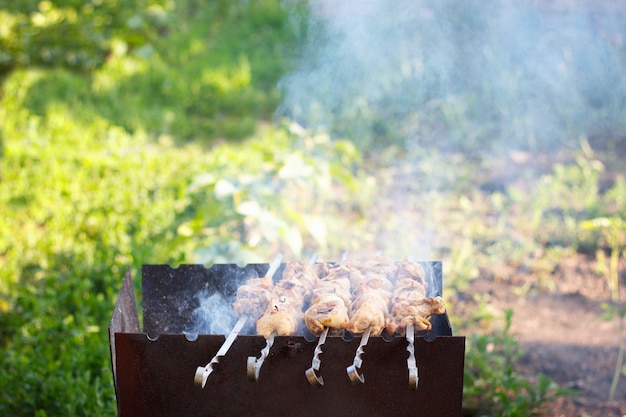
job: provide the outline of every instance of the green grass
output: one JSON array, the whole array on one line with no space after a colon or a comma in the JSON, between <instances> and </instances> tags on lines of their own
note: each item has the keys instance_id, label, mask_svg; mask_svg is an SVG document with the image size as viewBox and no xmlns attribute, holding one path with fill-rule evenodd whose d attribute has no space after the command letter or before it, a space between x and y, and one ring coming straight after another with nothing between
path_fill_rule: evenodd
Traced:
<instances>
[{"instance_id":1,"label":"green grass","mask_svg":"<svg viewBox=\"0 0 626 417\"><path fill-rule=\"evenodd\" d=\"M204 3L188 1L179 3L168 15L167 9L155 6L133 16L152 29L137 40L134 29L122 25L122 35L111 37L102 48L108 47L107 58L83 77L64 71L53 71L42 76L25 96L23 105L34 114L43 116L50 105L60 101L73 108L76 115L96 112L109 122L131 133L142 132L152 136L167 134L181 142L196 140L209 144L219 138L240 139L253 135L259 119L268 120L279 102L277 83L280 76L289 69L289 59L292 54L293 36L280 3L274 0L232 4L226 1ZM149 25L148 15L153 14L158 11L160 31ZM92 22L85 17L85 24Z\"/></svg>"},{"instance_id":2,"label":"green grass","mask_svg":"<svg viewBox=\"0 0 626 417\"><path fill-rule=\"evenodd\" d=\"M94 114L88 123L83 115L75 115L70 107L61 103L49 106L43 116L34 115L24 108L22 98L45 74L35 71L15 74L6 84L1 110L5 143L0 185L0 211L4 214L0 226L0 298L2 302L1 345L4 353L0 359L0 412L4 415L111 415L115 410L108 355L107 326L119 281L125 267L133 267L136 274L140 262L180 262L185 255L173 225L183 212L187 201L184 196L185 188L202 166L198 151L151 143L145 135L131 135Z\"/></svg>"},{"instance_id":3,"label":"green grass","mask_svg":"<svg viewBox=\"0 0 626 417\"><path fill-rule=\"evenodd\" d=\"M296 212L277 199L276 187L287 187L295 181L310 183L321 179L315 159L301 151L300 165L290 166L280 153L289 152L295 158L298 138L284 130L272 131L249 144L244 153L241 145L223 146L208 154L196 145L176 146L164 140L156 144L142 134L129 134L94 115L89 125L62 105L50 107L43 118L21 110L20 91L28 90L42 76L39 72L15 73L6 87L16 95L4 95L3 110L8 146L3 161L0 189L0 207L4 215L0 225L1 343L6 354L0 360L1 412L6 415L32 415L44 411L52 415L107 415L114 410L106 330L121 277L126 267L131 267L136 277L140 265L146 263L177 263L194 261L192 250L205 245L204 257L213 249L218 257L251 261L272 236L257 229L272 217L285 223L278 231L293 253L299 254L303 238L279 213ZM326 142L312 150L327 161L340 145ZM215 189L218 179L222 185L239 181L240 191L227 194ZM246 211L254 202L273 202L259 213ZM246 169L250 182L242 185L240 173ZM341 175L341 168L324 165L327 177L333 169ZM254 243L249 240L259 232L265 240ZM198 174L210 172L216 177L212 182ZM293 223L306 225L311 219L294 218ZM249 224L246 236L237 235L245 223ZM225 254L223 247L234 245L238 250ZM264 190L267 194L249 195Z\"/></svg>"},{"instance_id":4,"label":"green grass","mask_svg":"<svg viewBox=\"0 0 626 417\"><path fill-rule=\"evenodd\" d=\"M180 145L164 132L156 138L143 131L131 132L103 117L93 103L77 108L74 99L98 80L62 71L27 70L14 72L5 84L0 111L5 148L0 175L0 210L4 215L0 227L0 345L4 353L0 359L0 415L113 415L116 410L108 348L108 325L119 283L127 266L138 277L140 264L233 261L253 262L278 249L298 257L306 244L326 245L325 235L319 231L321 207L305 216L298 205L309 202L289 193L304 187L320 195L333 183L347 188L346 199L354 187L351 167L358 162L358 151L347 142L333 142L326 136L306 136L290 132L288 126L271 127L244 143L215 145L210 151L197 144ZM38 98L39 93L45 94L45 111L33 112L26 102ZM49 89L39 90L44 83Z\"/></svg>"}]
</instances>

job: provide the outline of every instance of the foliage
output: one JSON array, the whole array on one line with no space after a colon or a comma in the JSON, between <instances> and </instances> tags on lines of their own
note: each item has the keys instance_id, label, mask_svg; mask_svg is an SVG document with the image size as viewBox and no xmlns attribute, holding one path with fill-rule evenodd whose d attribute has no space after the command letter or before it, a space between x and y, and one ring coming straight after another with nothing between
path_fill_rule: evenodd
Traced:
<instances>
[{"instance_id":1,"label":"foliage","mask_svg":"<svg viewBox=\"0 0 626 417\"><path fill-rule=\"evenodd\" d=\"M537 283L550 291L556 288L553 273L560 260L578 250L588 253L609 254L605 274L614 294L618 293L618 260L624 245L623 213L624 207L624 182L620 176L608 189L602 190L599 178L605 167L584 141L573 162L553 165L552 171L539 177L529 188L522 188L515 183L495 192L477 190L475 185L459 186L464 174L463 168L450 166L436 158L434 164L443 172L454 171L458 179L438 184L439 189L447 189L446 194L440 193L437 199L426 198L434 205L440 218L428 219L440 223L440 239L434 240L436 255L444 258L447 298L453 311L456 304L471 301L474 313L471 317L453 317L453 322L465 330L480 328L481 332L468 336L466 379L466 412L473 415L527 415L539 404L534 401L546 401L565 392L550 384L545 376L539 376L534 386L516 373L514 364L520 351L513 349L517 342L507 333L508 327L494 332L486 328L491 314L489 297L467 293L470 281L481 272L494 275L495 279L509 279L498 275L498 265L502 263L514 268L522 268L538 277L538 282L529 279L525 284L511 290L524 297ZM614 388L622 370L623 347L619 349L614 378ZM433 192L418 194L422 198L436 196ZM605 265L604 257L598 257L598 266ZM623 336L620 330L619 343L623 346ZM611 319L619 319L619 314L612 314ZM466 159L461 166L471 166Z\"/></svg>"},{"instance_id":2,"label":"foliage","mask_svg":"<svg viewBox=\"0 0 626 417\"><path fill-rule=\"evenodd\" d=\"M30 25L29 14L49 25L36 34L57 30L60 35L70 30L84 50L72 50L72 37L47 36L52 52L65 51L46 62L25 55L11 56L6 68L14 70L3 80L0 111L2 147L0 179L0 301L0 413L4 415L114 415L115 407L106 329L120 279L128 266L137 277L140 264L192 261L192 245L198 242L179 232L194 212L188 187L200 173L212 171L210 163L224 168L235 151L216 151L212 160L199 145L174 146L174 142L191 135L208 140L219 135L243 137L256 128L259 117L267 116L277 95L271 88L284 67L281 46L288 43L283 15L277 1L264 1L230 6L230 2L179 2L167 17L157 3L126 2L120 9L115 1L104 1L91 11L89 2L11 2L2 9L3 24L15 24L1 41L33 40L25 35L40 30ZM289 140L273 146L271 137L266 137L262 146L257 145L258 155L268 155L267 149L275 149L278 156L288 155ZM153 37L150 31L165 27L152 25L148 19L160 17L166 26L171 18L180 20L169 28L167 37ZM83 75L60 68L41 70L39 64L90 71ZM108 7L117 8L112 21L101 21ZM356 153L352 148L343 145L347 163ZM241 168L247 155L242 143L236 152L240 152ZM39 51L38 43L23 43L33 53ZM75 55L83 61L66 62L62 59ZM216 129L208 129L200 123L215 123ZM82 38L83 31L88 31L95 38ZM135 36L150 35L150 43ZM235 232L228 230L232 242L236 242ZM105 49L108 59L101 61Z\"/></svg>"},{"instance_id":3,"label":"foliage","mask_svg":"<svg viewBox=\"0 0 626 417\"><path fill-rule=\"evenodd\" d=\"M617 319L619 323L618 340L618 354L614 371L613 379L609 394L609 401L613 401L621 373L626 373L622 366L626 352L626 334L624 334L624 322L626 315L626 307L619 307L614 305L619 303L620 299L619 284L619 257L626 257L626 221L621 217L614 216L612 217L600 217L585 221L581 224L584 229L601 230L604 238L610 249L610 253L608 267L606 265L605 256L603 251L598 251L597 260L603 271L607 279L608 285L611 291L611 300L613 305L604 303L602 307L605 311L603 318L607 320Z\"/></svg>"},{"instance_id":4,"label":"foliage","mask_svg":"<svg viewBox=\"0 0 626 417\"><path fill-rule=\"evenodd\" d=\"M115 409L109 358L107 325L119 283L126 267L132 267L135 276L141 263L160 262L179 263L185 258L184 247L172 226L182 214L186 204L185 188L202 165L196 149L178 149L166 144L153 144L143 135L130 135L95 115L88 121L82 115L76 116L70 107L60 104L48 108L44 118L31 114L23 106L23 98L42 75L36 72L14 74L6 85L1 107L2 131L7 141L0 176L0 211L4 214L0 226L0 350L0 415L112 415Z\"/></svg>"},{"instance_id":5,"label":"foliage","mask_svg":"<svg viewBox=\"0 0 626 417\"><path fill-rule=\"evenodd\" d=\"M193 139L208 143L218 138L246 138L257 129L257 120L270 118L279 98L276 86L280 74L287 70L292 35L279 1L271 0L232 3L224 0L209 2L167 2L167 7L156 2L137 0L116 8L121 25L136 26L141 36L135 36L131 29L115 36L117 20L111 22L103 17L107 12L94 7L94 21L104 21L102 29L113 33L106 40L106 59L87 68L89 77L77 78L65 71L55 71L41 77L25 98L25 107L43 117L48 106L60 100L78 110L96 111L108 121L133 133L143 132L156 136L166 134L181 143ZM75 19L78 26L92 34L89 15L78 14ZM45 38L66 55L72 54L63 42L66 38ZM49 13L65 13L66 8L47 2L40 2L47 5ZM117 1L100 2L101 7L117 7ZM29 61L22 65L30 67L36 64ZM54 65L66 69L72 65Z\"/></svg>"},{"instance_id":6,"label":"foliage","mask_svg":"<svg viewBox=\"0 0 626 417\"><path fill-rule=\"evenodd\" d=\"M333 135L355 138L360 148L382 149L391 143L479 154L494 149L553 150L561 146L571 146L581 134L624 135L622 111L626 89L624 78L624 49L620 43L610 40L624 38L623 15L600 9L593 11L602 32L585 21L589 17L583 8L573 7L549 14L540 3L517 2L509 5L473 0L462 2L397 1L392 4L372 3L365 9L357 2L344 2L337 8L331 0L308 2L311 12L303 17L309 24L302 37L301 64L282 82L288 104L284 109L286 113L307 126L322 126ZM608 61L610 65L590 64Z\"/></svg>"},{"instance_id":7,"label":"foliage","mask_svg":"<svg viewBox=\"0 0 626 417\"><path fill-rule=\"evenodd\" d=\"M529 236L533 236L536 242L542 245L549 245L570 246L577 248L582 244L579 224L582 219L600 214L603 206L599 190L599 177L604 168L601 162L590 153L583 150L579 153L574 164L554 164L552 173L542 176L528 196L525 191L512 187L508 190L515 204L512 212L520 222L515 223L515 227L525 230Z\"/></svg>"},{"instance_id":8,"label":"foliage","mask_svg":"<svg viewBox=\"0 0 626 417\"><path fill-rule=\"evenodd\" d=\"M245 138L255 131L258 119L270 118L279 98L276 86L280 74L288 69L287 59L291 37L284 14L277 1L233 2L223 0L211 2L189 2L186 7L181 3L176 11L180 19L164 38L158 40L153 51L145 57L129 57L112 63L114 74L119 71L125 74L112 83L104 74L96 88L98 106L102 102L106 111L105 116L131 131L145 130L151 133L167 132L179 141L197 140L210 142L216 138Z\"/></svg>"},{"instance_id":9,"label":"foliage","mask_svg":"<svg viewBox=\"0 0 626 417\"><path fill-rule=\"evenodd\" d=\"M304 251L315 252L320 256L339 252L341 242L329 240L327 236L332 228L332 204L341 205L336 196L343 196L342 200L349 201L360 184L356 171L359 161L358 152L350 142L332 141L325 135L312 135L293 125L288 129L272 129L261 140L245 146L222 146L215 148L206 160L212 170L196 177L189 189L191 201L187 211L193 212L192 219L179 226L179 233L194 238L197 260L202 263L224 262L228 258L247 262L264 260L250 256L254 254L262 254L265 260L278 250L290 257L300 258Z\"/></svg>"},{"instance_id":10,"label":"foliage","mask_svg":"<svg viewBox=\"0 0 626 417\"><path fill-rule=\"evenodd\" d=\"M366 159L355 144L285 122L266 125L279 99L276 82L289 68L293 34L278 0L244 1L122 2L107 0L99 2L35 1L1 3L0 41L12 55L0 57L12 72L3 80L0 108L0 342L0 415L114 415L115 407L106 328L124 269L130 267L134 277L143 263L265 261L279 249L295 259L315 250L322 258L336 259L338 253L365 245L376 247L381 236L393 236L390 253L413 250L406 242L418 240L394 211L400 207L422 215L419 220L439 227L433 239L433 257L443 257L449 300L460 300L470 281L497 259L541 269L548 276L563 247L603 249L602 229L585 228L585 219L624 218L626 182L620 178L604 193L598 183L603 166L585 146L575 163L558 165L529 192L512 186L492 193L476 187L475 164L464 155L431 153L416 164L401 146L383 166ZM514 364L521 352L510 333L510 314L503 330L489 331L489 298L476 293L477 309L472 328L485 330L468 338L465 408L491 415L521 415L562 393L543 375L532 384L516 373ZM466 126L474 127L471 96L433 101L418 124L427 134L437 115L459 142ZM386 186L395 186L391 171L404 162L410 181L385 211L394 215L371 219L366 216ZM25 40L22 53L12 47L19 35ZM384 127L381 120L372 119L372 126Z\"/></svg>"},{"instance_id":11,"label":"foliage","mask_svg":"<svg viewBox=\"0 0 626 417\"><path fill-rule=\"evenodd\" d=\"M626 367L625 363L626 353L626 327L625 323L626 319L626 306L620 306L614 302L613 304L603 303L602 307L605 312L602 318L606 321L617 320L618 322L618 330L617 334L618 340L618 352L611 385L608 397L609 402L614 400L617 388L621 375L626 376Z\"/></svg>"},{"instance_id":12,"label":"foliage","mask_svg":"<svg viewBox=\"0 0 626 417\"><path fill-rule=\"evenodd\" d=\"M167 28L167 0L134 0L130 1L112 0L97 1L53 0L4 1L0 3L0 17L3 22L0 38L0 76L16 68L33 66L64 67L80 71L89 71L103 65L114 48L133 49L146 46L162 31Z\"/></svg>"},{"instance_id":13,"label":"foliage","mask_svg":"<svg viewBox=\"0 0 626 417\"><path fill-rule=\"evenodd\" d=\"M620 254L626 250L626 221L620 217L615 216L611 217L599 217L584 221L580 224L583 230L598 230L602 232L602 237L605 241L610 251L609 262L608 269L604 267L606 265L603 251L598 251L598 264L603 266L607 280L608 285L611 291L612 301L616 302L619 301L619 271L618 266Z\"/></svg>"},{"instance_id":14,"label":"foliage","mask_svg":"<svg viewBox=\"0 0 626 417\"><path fill-rule=\"evenodd\" d=\"M601 191L600 177L604 170L604 166L584 140L572 163L555 164L550 172L533 180L531 189L513 182L501 192L493 192L488 199L479 194L471 197L468 204L481 212L482 223L491 227L474 228L473 239L477 253L486 255L489 259L503 261L511 265L522 265L533 270L544 277L544 284L548 287L553 286L549 277L555 264L564 256L576 251L593 254L613 248L612 240L623 239L623 231L617 225L624 214L623 179L618 178L610 188Z\"/></svg>"},{"instance_id":15,"label":"foliage","mask_svg":"<svg viewBox=\"0 0 626 417\"><path fill-rule=\"evenodd\" d=\"M277 248L296 256L309 247L334 247L324 233L327 197L334 191L343 191L347 200L358 187L358 177L353 175L360 159L357 151L349 142L331 141L325 135L313 135L289 126L270 128L256 140L215 147L210 153L195 145L175 146L165 134L156 141L142 133L130 134L86 107L77 111L64 100L48 106L43 116L29 112L24 103L42 78L61 80L62 84L84 88L85 80L64 72L17 71L8 80L0 112L3 135L9 139L0 174L0 209L4 215L0 228L0 346L7 354L0 358L1 413L8 415L111 415L115 409L106 327L120 280L127 266L137 277L140 264L193 262L203 255L202 261L256 261ZM76 90L69 89L64 92L71 96Z\"/></svg>"},{"instance_id":16,"label":"foliage","mask_svg":"<svg viewBox=\"0 0 626 417\"><path fill-rule=\"evenodd\" d=\"M540 411L542 405L556 395L564 395L569 393L556 386L546 375L539 374L534 384L520 376L514 369L514 364L522 353L515 338L510 334L512 311L508 309L505 314L505 324L503 328L495 330L491 333L473 334L468 340L464 380L464 406L465 412L477 416L520 417L531 415Z\"/></svg>"}]
</instances>

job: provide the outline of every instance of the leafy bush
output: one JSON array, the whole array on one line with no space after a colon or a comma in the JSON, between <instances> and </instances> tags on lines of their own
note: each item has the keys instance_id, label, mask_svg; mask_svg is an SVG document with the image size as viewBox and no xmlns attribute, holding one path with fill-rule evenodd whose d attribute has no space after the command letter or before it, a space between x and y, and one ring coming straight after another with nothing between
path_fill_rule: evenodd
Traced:
<instances>
[{"instance_id":1,"label":"leafy bush","mask_svg":"<svg viewBox=\"0 0 626 417\"><path fill-rule=\"evenodd\" d=\"M256 140L244 144L222 145L206 153L198 145L176 146L164 135L155 142L145 134L131 134L105 120L87 105L75 110L69 98L42 107L42 115L28 111L24 101L37 97L32 90L45 78L53 90L66 85L65 95L71 98L89 83L60 69L53 72L17 71L7 81L0 108L1 132L8 140L0 174L0 209L4 216L0 228L0 346L4 353L0 358L1 415L113 415L115 407L106 329L121 277L128 266L136 277L141 264L194 262L192 250L205 245L207 249L198 251L205 261L260 259L277 248L297 256L305 247L341 244L327 241L323 231L322 213L331 211L323 197L310 209L311 217L299 215L302 204L310 204L309 186L317 196L330 195L338 186L349 194L359 185L353 171L359 162L357 150L348 142L332 142L324 135L311 135L286 126L269 129Z\"/></svg>"},{"instance_id":2,"label":"leafy bush","mask_svg":"<svg viewBox=\"0 0 626 417\"><path fill-rule=\"evenodd\" d=\"M224 0L211 2L173 2L134 0L130 3L108 0L97 4L66 1L27 2L0 10L13 25L0 41L12 42L28 50L11 52L6 58L6 71L16 67L39 67L43 65L85 71L93 78L78 78L59 72L41 78L26 97L25 104L28 109L42 116L47 106L61 100L77 109L97 109L101 116L132 133L145 132L156 136L165 133L182 142L194 139L210 142L217 138L246 138L255 131L258 119L270 119L279 99L276 83L286 69L293 36L278 0L230 3ZM31 15L45 22L42 26L31 23ZM54 36L42 36L40 31L50 31ZM63 28L58 25L70 25L72 33ZM38 39L51 45L40 45ZM73 39L82 44L74 46Z\"/></svg>"},{"instance_id":3,"label":"leafy bush","mask_svg":"<svg viewBox=\"0 0 626 417\"><path fill-rule=\"evenodd\" d=\"M541 410L541 406L555 396L568 394L569 392L561 389L543 374L539 374L534 384L520 376L514 369L514 363L518 360L522 353L515 338L509 333L512 319L512 310L507 310L505 316L505 323L503 328L490 332L471 335L468 339L464 379L464 413L475 416L522 417L535 414Z\"/></svg>"},{"instance_id":4,"label":"leafy bush","mask_svg":"<svg viewBox=\"0 0 626 417\"><path fill-rule=\"evenodd\" d=\"M0 40L0 77L15 68L32 66L63 67L81 71L90 71L104 64L116 44L127 49L140 47L147 44L162 30L167 26L166 0L140 0L124 1L116 0L94 1L57 0L37 1L10 1L2 0L0 4L0 16L4 25Z\"/></svg>"},{"instance_id":5,"label":"leafy bush","mask_svg":"<svg viewBox=\"0 0 626 417\"><path fill-rule=\"evenodd\" d=\"M151 38L150 46L127 55L127 48L140 47L142 39L124 37L134 31L115 34L115 25L97 20L117 2L105 2L91 14L82 12L90 4L37 2L3 4L2 15L10 25L9 37L0 41L12 42L20 36L28 50L7 57L5 69L46 65L92 71L87 77L63 70L14 70L3 82L0 108L0 132L4 152L0 168L0 290L0 414L6 415L114 415L115 407L106 328L123 271L128 266L137 277L140 264L190 262L193 240L179 233L194 211L187 188L198 174L212 170L210 165L228 166L228 160L203 160L204 150L196 145L174 146L179 137L246 136L257 127L258 117L269 114L276 95L268 86L274 85L285 62L277 57L286 32L277 30L286 23L276 0L230 6L230 2L179 3L180 25L173 25L167 38ZM44 29L64 34L71 32L86 49L76 52L69 39L57 36L46 38L53 53L45 63L26 54L39 52L40 45L26 35L40 29L29 26L27 16L32 12L45 21L74 15L81 10L75 23L66 19ZM148 23L137 4L126 3L113 18L135 26L140 33ZM271 145L271 138L261 147L288 155L288 150ZM73 63L62 61L73 54L84 60ZM165 11L151 2L149 13ZM91 31L94 38L81 37L84 30ZM122 18L123 13L138 13Z\"/></svg>"},{"instance_id":6,"label":"leafy bush","mask_svg":"<svg viewBox=\"0 0 626 417\"><path fill-rule=\"evenodd\" d=\"M353 201L353 195L358 191L364 191L357 173L360 155L350 142L332 141L327 135L317 135L304 131L294 124L288 130L286 126L268 131L260 140L246 144L245 150L238 146L222 146L214 149L207 159L212 171L197 176L190 188L191 203L187 210L193 213L193 219L181 225L178 232L192 237L195 242L197 259L203 263L223 262L227 259L238 259L244 262L265 261L274 253L281 251L291 258L301 258L304 252L315 252L321 257L334 255L345 249L346 242L328 239L328 235L338 235L332 230L337 227L348 229L348 224L333 219L332 212L338 214L343 202ZM252 257L253 254L262 254L263 258Z\"/></svg>"},{"instance_id":7,"label":"leafy bush","mask_svg":"<svg viewBox=\"0 0 626 417\"><path fill-rule=\"evenodd\" d=\"M2 133L7 139L0 177L0 211L4 214L0 226L0 348L4 352L0 357L0 415L113 415L115 408L108 345L107 325L120 281L126 267L132 267L135 274L142 263L159 262L179 263L185 258L185 249L177 237L175 224L186 208L185 189L202 165L198 151L150 143L145 135L130 135L95 115L76 118L70 107L61 103L48 107L44 117L33 115L23 108L23 99L42 74L17 72L6 83L0 113Z\"/></svg>"}]
</instances>

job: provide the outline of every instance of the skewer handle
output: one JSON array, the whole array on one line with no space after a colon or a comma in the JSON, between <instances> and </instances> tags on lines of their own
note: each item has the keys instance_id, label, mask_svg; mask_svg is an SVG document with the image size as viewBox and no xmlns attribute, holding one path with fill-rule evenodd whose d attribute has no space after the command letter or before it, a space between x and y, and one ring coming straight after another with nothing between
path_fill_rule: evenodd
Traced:
<instances>
[{"instance_id":1,"label":"skewer handle","mask_svg":"<svg viewBox=\"0 0 626 417\"><path fill-rule=\"evenodd\" d=\"M261 368L265 360L268 356L271 348L274 343L276 332L272 332L266 341L266 346L261 350L261 354L258 359L253 356L248 357L247 364L247 372L248 378L252 381L258 381Z\"/></svg>"},{"instance_id":2,"label":"skewer handle","mask_svg":"<svg viewBox=\"0 0 626 417\"><path fill-rule=\"evenodd\" d=\"M352 365L347 367L346 370L351 381L355 384L363 384L365 380L363 375L359 374L357 368L360 369L363 361L361 356L364 352L364 347L367 345L371 331L371 327L368 327L363 334L355 355L354 360Z\"/></svg>"},{"instance_id":3,"label":"skewer handle","mask_svg":"<svg viewBox=\"0 0 626 417\"><path fill-rule=\"evenodd\" d=\"M322 377L317 375L316 373L319 369L321 364L321 360L318 356L323 352L321 347L325 342L329 329L327 326L321 334L317 345L315 349L311 367L304 372L310 384L318 387L324 384Z\"/></svg>"},{"instance_id":4,"label":"skewer handle","mask_svg":"<svg viewBox=\"0 0 626 417\"><path fill-rule=\"evenodd\" d=\"M194 384L204 389L204 387L209 376L213 371L213 366L219 362L219 358L225 355L230 348L237 336L240 330L241 330L248 319L248 316L242 316L238 321L216 354L206 366L197 368L194 378Z\"/></svg>"},{"instance_id":5,"label":"skewer handle","mask_svg":"<svg viewBox=\"0 0 626 417\"><path fill-rule=\"evenodd\" d=\"M417 390L419 378L417 364L415 355L414 340L414 325L415 324L411 323L406 326L406 338L408 343L406 348L409 353L409 356L407 360L407 365L409 377L409 388L412 390Z\"/></svg>"}]
</instances>

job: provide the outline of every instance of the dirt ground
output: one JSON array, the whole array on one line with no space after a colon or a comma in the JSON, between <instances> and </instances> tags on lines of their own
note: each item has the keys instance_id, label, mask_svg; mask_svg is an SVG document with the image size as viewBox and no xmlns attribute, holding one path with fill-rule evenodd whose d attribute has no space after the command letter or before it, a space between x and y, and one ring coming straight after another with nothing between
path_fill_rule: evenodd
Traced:
<instances>
[{"instance_id":1,"label":"dirt ground","mask_svg":"<svg viewBox=\"0 0 626 417\"><path fill-rule=\"evenodd\" d=\"M519 266L501 266L482 270L479 278L472 283L471 291L490 293L493 307L501 311L513 309L512 333L517 337L524 354L516 367L519 372L531 380L539 373L544 373L563 388L576 390L580 395L569 397L561 397L546 406L544 417L578 416L583 417L626 417L626 376L621 374L614 401L608 402L609 393L618 356L619 324L617 320L603 321L601 304L611 300L610 290L605 278L596 272L596 259L594 255L572 254L561 260L551 276L550 288L535 274ZM615 152L605 152L605 162L606 170L600 180L611 182L617 174L624 175L626 166L623 162L626 155L626 146L622 146ZM621 258L619 270L620 300L626 300L626 260ZM548 171L555 161L553 157L536 158L538 171ZM525 289L526 293L522 298L515 290Z\"/></svg>"},{"instance_id":2,"label":"dirt ground","mask_svg":"<svg viewBox=\"0 0 626 417\"><path fill-rule=\"evenodd\" d=\"M516 336L524 353L517 366L517 371L531 380L539 373L544 373L562 387L578 391L580 395L572 397L561 397L548 405L543 416L620 417L626 415L626 377L621 376L613 403L608 398L618 352L618 321L602 321L601 303L610 300L610 293L604 278L595 274L595 259L582 255L572 255L560 263L554 275L554 287L551 291L531 289L541 287L537 277L511 267L502 267L495 271L482 271L480 278L473 282L472 289L490 294L493 305L497 310L514 309L512 332ZM626 285L625 262L621 262L621 280L622 300L626 295ZM517 295L511 290L527 284L531 288L524 298Z\"/></svg>"},{"instance_id":3,"label":"dirt ground","mask_svg":"<svg viewBox=\"0 0 626 417\"><path fill-rule=\"evenodd\" d=\"M481 270L478 278L472 281L466 292L470 294L489 294L490 306L498 311L513 310L512 332L524 352L516 367L518 372L531 381L541 372L563 388L576 391L578 395L558 398L553 402L546 404L542 417L626 417L626 375L621 375L614 401L608 401L618 353L619 337L619 324L617 320L603 321L601 304L611 300L611 294L605 278L597 273L596 256L574 253L563 257L550 276L550 283L523 265L495 265ZM530 169L537 175L551 173L554 162L567 163L570 158L557 155L533 155L513 152L510 156L490 166L491 173L480 172L477 185L502 188L513 182L518 184L521 170ZM608 189L617 175L626 175L626 140L619 150L606 152L605 169L600 179L601 188ZM620 260L620 300L626 300L626 258ZM462 309L473 307L456 305ZM526 186L532 187L530 180Z\"/></svg>"},{"instance_id":4,"label":"dirt ground","mask_svg":"<svg viewBox=\"0 0 626 417\"><path fill-rule=\"evenodd\" d=\"M517 339L524 353L516 365L516 371L532 382L541 372L567 391L575 391L578 395L562 397L546 404L540 417L626 417L626 375L621 374L613 402L608 400L618 356L620 337L618 318L608 321L603 320L602 304L611 302L611 294L606 278L599 273L595 253L578 253L573 250L554 260L559 264L550 266L553 272L533 272L532 266L506 264L482 266L478 275L462 293L469 295L456 301L454 314L468 317L463 313L475 307L472 294L487 294L490 307L501 313L513 309L511 332ZM552 174L556 163L567 165L574 164L578 149L564 152L533 154L526 152L511 152L501 158L483 159L477 167L471 166L469 175L463 164L438 167L439 171L456 170L458 174L450 175L453 187L457 177L473 179L471 184L487 197L492 191L505 192L511 184L530 193L542 176ZM382 183L391 190L402 190L382 195L372 211L381 218L402 218L401 226L408 230L418 230L421 225L428 224L430 217L413 212L428 206L428 198L422 198L420 193L421 171L396 167L390 184ZM626 177L626 137L610 148L602 148L603 143L589 143L595 159L601 161L604 168L599 176L598 185L601 192L611 189L618 176ZM447 217L455 214L446 213L444 207L436 233L446 235L441 239L444 243L459 238L458 228L452 233L447 231ZM619 267L619 281L621 308L626 304L626 260L622 255ZM393 241L395 235L381 232L378 240L382 242ZM476 210L468 215L480 216L483 212ZM471 228L473 224L468 220L467 228ZM458 217L449 221L458 223ZM411 199L415 193L417 201Z\"/></svg>"}]
</instances>

